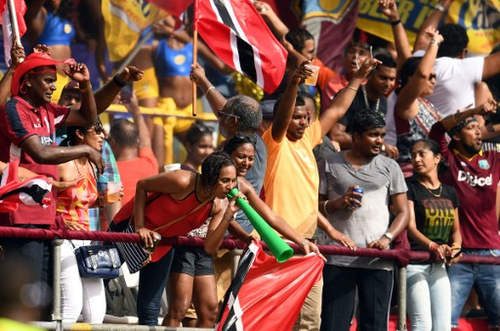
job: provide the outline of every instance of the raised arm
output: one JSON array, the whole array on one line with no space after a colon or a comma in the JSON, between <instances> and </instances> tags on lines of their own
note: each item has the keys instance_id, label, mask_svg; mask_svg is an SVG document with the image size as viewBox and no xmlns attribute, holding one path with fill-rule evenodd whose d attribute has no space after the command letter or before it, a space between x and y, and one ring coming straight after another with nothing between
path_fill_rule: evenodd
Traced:
<instances>
[{"instance_id":1,"label":"raised arm","mask_svg":"<svg viewBox=\"0 0 500 331\"><path fill-rule=\"evenodd\" d=\"M39 37L44 30L47 12L43 5L45 2L45 0L32 0L27 5L27 9L25 15L24 15L27 28L26 38L27 36L31 42L35 42Z\"/></svg>"},{"instance_id":2,"label":"raised arm","mask_svg":"<svg viewBox=\"0 0 500 331\"><path fill-rule=\"evenodd\" d=\"M389 20L394 38L394 43L396 48L397 54L397 59L398 69L411 55L411 50L405 28L401 21L400 14L396 4L395 0L379 0L378 4L381 11Z\"/></svg>"},{"instance_id":3,"label":"raised arm","mask_svg":"<svg viewBox=\"0 0 500 331\"><path fill-rule=\"evenodd\" d=\"M415 72L399 93L395 107L395 114L400 118L406 120L410 120L416 117L418 113L418 108L417 99L428 86L431 75L433 72L433 68L439 47L439 44L443 41L443 37L434 28L429 28L426 32L431 39L425 54L421 60Z\"/></svg>"},{"instance_id":4,"label":"raised arm","mask_svg":"<svg viewBox=\"0 0 500 331\"><path fill-rule=\"evenodd\" d=\"M151 138L149 130L147 126L144 118L140 111L137 98L134 92L133 92L131 97L124 105L129 113L132 115L133 119L138 131L139 144L139 148L147 147L151 148Z\"/></svg>"},{"instance_id":5,"label":"raised arm","mask_svg":"<svg viewBox=\"0 0 500 331\"><path fill-rule=\"evenodd\" d=\"M339 120L343 117L351 105L354 98L359 88L363 82L373 70L381 62L373 58L367 58L362 64L359 70L355 72L348 86L339 92L325 111L320 118L320 122L323 136L330 131L337 122Z\"/></svg>"},{"instance_id":6,"label":"raised arm","mask_svg":"<svg viewBox=\"0 0 500 331\"><path fill-rule=\"evenodd\" d=\"M192 67L190 77L204 93L209 102L214 113L218 117L220 112L223 108L227 101L225 97L216 89L208 79L205 74L203 67L198 64L194 64Z\"/></svg>"},{"instance_id":7,"label":"raised arm","mask_svg":"<svg viewBox=\"0 0 500 331\"><path fill-rule=\"evenodd\" d=\"M281 40L288 32L289 30L288 28L278 16L269 4L263 1L254 1L254 5L257 10L263 18L277 39Z\"/></svg>"},{"instance_id":8,"label":"raised arm","mask_svg":"<svg viewBox=\"0 0 500 331\"><path fill-rule=\"evenodd\" d=\"M123 71L119 73L115 74L111 80L110 80L98 90L95 93L95 98L97 110L97 114L104 112L111 104L114 100L116 96L120 91L124 87L132 82L141 80L143 78L144 72L138 68L134 66L126 66Z\"/></svg>"},{"instance_id":9,"label":"raised arm","mask_svg":"<svg viewBox=\"0 0 500 331\"><path fill-rule=\"evenodd\" d=\"M440 23L451 4L453 0L441 0L438 4L434 6L434 9L422 24L416 37L414 45L414 50L422 50L427 49L429 43L431 39L426 33L427 28L432 28L437 29Z\"/></svg>"},{"instance_id":10,"label":"raised arm","mask_svg":"<svg viewBox=\"0 0 500 331\"><path fill-rule=\"evenodd\" d=\"M86 127L95 123L97 119L96 103L90 82L90 77L88 69L86 65L82 63L74 63L65 68L65 73L72 79L78 82L81 95L81 106L79 110L71 111L68 116L65 122L65 126L77 126Z\"/></svg>"},{"instance_id":11,"label":"raised arm","mask_svg":"<svg viewBox=\"0 0 500 331\"><path fill-rule=\"evenodd\" d=\"M293 116L295 104L295 101L300 83L309 75L313 72L306 67L311 61L305 61L290 75L285 89L280 98L278 108L273 118L272 131L271 131L273 140L280 143L286 135L288 128Z\"/></svg>"},{"instance_id":12,"label":"raised arm","mask_svg":"<svg viewBox=\"0 0 500 331\"><path fill-rule=\"evenodd\" d=\"M489 99L486 103L477 107L458 112L452 115L450 115L441 120L440 122L446 131L448 131L455 127L456 125L465 119L472 116L478 115L482 116L491 113L496 112L497 106L497 102L493 99Z\"/></svg>"},{"instance_id":13,"label":"raised arm","mask_svg":"<svg viewBox=\"0 0 500 331\"><path fill-rule=\"evenodd\" d=\"M0 105L4 105L10 97L11 89L11 84L14 71L17 66L25 57L24 49L22 45L18 45L15 41L13 41L11 51L11 64L8 69L5 73L0 82Z\"/></svg>"}]
</instances>

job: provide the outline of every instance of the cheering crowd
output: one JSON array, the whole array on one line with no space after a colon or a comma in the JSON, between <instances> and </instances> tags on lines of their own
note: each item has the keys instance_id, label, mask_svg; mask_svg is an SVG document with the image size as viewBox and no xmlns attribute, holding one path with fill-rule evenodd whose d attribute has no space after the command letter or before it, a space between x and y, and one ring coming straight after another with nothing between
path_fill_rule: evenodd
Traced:
<instances>
[{"instance_id":1,"label":"cheering crowd","mask_svg":"<svg viewBox=\"0 0 500 331\"><path fill-rule=\"evenodd\" d=\"M103 32L102 12L89 0L28 1L23 45L12 42L10 65L5 67L0 85L0 164L3 187L13 166L19 163L17 182L42 177L53 187L45 196L52 202L43 206L20 203L18 209L1 208L0 225L20 228L121 231L130 225L151 252L150 261L140 269L136 306L139 324L173 326L214 327L224 293L229 287L232 256L219 248L227 235L248 243L260 238L248 218L227 195L233 187L284 238L298 245L304 254L320 253L316 244L383 250L398 248L432 252L433 261L411 262L407 269L407 313L412 330L459 330L459 319L467 309L480 309L485 312L490 330L500 330L500 265L458 263L464 255L499 256L500 177L498 100L499 96L500 52L484 56L467 56L467 33L462 26L441 22L452 0L441 0L423 23L414 46L410 46L395 0L378 0L379 8L392 27L394 43L385 45L364 33L357 34L344 51L343 70L334 71L315 57L316 40L304 27L289 29L265 1L253 1L256 10L287 54L285 73L274 93L240 93L253 82L235 74L201 39L195 46L189 9L180 28L175 18L164 13L141 40L140 48L128 64L107 61ZM327 255L321 279L310 288L293 330L349 330L355 317L359 330L387 330L395 286L394 262L382 258ZM24 321L47 319L51 293L53 256L49 240L0 238L0 311L0 330L7 329L6 319ZM85 277L79 272L76 249L93 244L88 240L63 240L60 256L62 320L100 324L105 320L107 280ZM158 235L203 238L204 247L172 246L159 242ZM217 123L203 122L192 116L194 98L198 98L196 111L215 114ZM20 295L26 282L41 284L36 295ZM124 105L126 113L105 114L112 103ZM141 111L149 107L166 112L144 115ZM168 309L161 310L163 292L167 293ZM200 55L198 63L192 63L194 46ZM11 268L19 268L25 276L17 278ZM192 84L197 85L198 95L193 96Z\"/></svg>"}]
</instances>

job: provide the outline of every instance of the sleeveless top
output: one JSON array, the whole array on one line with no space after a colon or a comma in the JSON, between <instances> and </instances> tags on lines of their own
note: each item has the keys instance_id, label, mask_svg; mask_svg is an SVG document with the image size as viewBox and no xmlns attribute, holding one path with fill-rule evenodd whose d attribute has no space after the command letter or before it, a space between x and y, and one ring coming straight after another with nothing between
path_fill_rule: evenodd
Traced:
<instances>
[{"instance_id":1,"label":"sleeveless top","mask_svg":"<svg viewBox=\"0 0 500 331\"><path fill-rule=\"evenodd\" d=\"M188 77L191 70L193 47L193 43L188 43L179 49L171 49L166 39L160 39L154 57L154 62L156 73L158 77L166 77L181 76Z\"/></svg>"},{"instance_id":2,"label":"sleeveless top","mask_svg":"<svg viewBox=\"0 0 500 331\"><path fill-rule=\"evenodd\" d=\"M430 130L434 124L440 120L440 116L434 106L430 102L423 98L417 98L418 106L418 112L415 118L411 120L404 120L395 115L395 121L397 136L397 147L399 150L399 155L398 163L406 163L411 162L411 146L417 141L428 137Z\"/></svg>"},{"instance_id":3,"label":"sleeveless top","mask_svg":"<svg viewBox=\"0 0 500 331\"><path fill-rule=\"evenodd\" d=\"M86 230L89 230L89 208L94 205L98 198L98 193L96 179L92 176L88 176L88 178L84 178L77 182L76 185L69 187L57 193L56 204L56 213L61 216L64 222L75 222L84 226Z\"/></svg>"},{"instance_id":4,"label":"sleeveless top","mask_svg":"<svg viewBox=\"0 0 500 331\"><path fill-rule=\"evenodd\" d=\"M60 17L48 11L46 17L44 29L38 40L39 43L47 45L47 46L60 45L70 46L72 40L76 35L76 33L73 24L69 20Z\"/></svg>"},{"instance_id":5,"label":"sleeveless top","mask_svg":"<svg viewBox=\"0 0 500 331\"><path fill-rule=\"evenodd\" d=\"M198 199L194 190L181 200L176 200L169 194L154 194L149 196L144 211L144 217L145 227L151 230L168 223L188 213L202 203ZM164 237L171 237L187 235L192 230L200 227L210 215L214 201L211 201L188 216L171 226L165 227L157 232ZM130 219L133 213L133 207L134 201L132 200L125 205L115 217L114 222L118 223L122 221ZM159 260L170 251L171 246L166 244L161 244L156 247L151 257L151 261L155 262Z\"/></svg>"}]
</instances>

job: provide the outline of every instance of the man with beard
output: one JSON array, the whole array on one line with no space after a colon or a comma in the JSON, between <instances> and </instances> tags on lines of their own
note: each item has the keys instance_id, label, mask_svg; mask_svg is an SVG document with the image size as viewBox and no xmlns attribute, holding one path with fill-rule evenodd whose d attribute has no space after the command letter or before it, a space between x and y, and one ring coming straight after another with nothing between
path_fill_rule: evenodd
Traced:
<instances>
[{"instance_id":1,"label":"man with beard","mask_svg":"<svg viewBox=\"0 0 500 331\"><path fill-rule=\"evenodd\" d=\"M500 173L499 153L495 146L489 150L482 146L481 129L476 116L495 112L498 104L491 98L487 103L476 108L450 115L434 125L429 136L440 143L443 158L448 163L449 169L441 179L445 183L455 187L460 202L459 215L462 238L463 254L494 256L500 256L500 237L498 233L499 207L500 196L498 188ZM500 266L484 264L455 264L448 269L452 293L452 325L456 327L465 302L473 286L476 291L488 317L488 323L492 330L498 330L500 326ZM445 136L446 130L453 139L448 146Z\"/></svg>"},{"instance_id":2,"label":"man with beard","mask_svg":"<svg viewBox=\"0 0 500 331\"><path fill-rule=\"evenodd\" d=\"M358 247L376 248L382 250L389 249L391 242L407 225L409 216L406 193L407 189L402 171L395 161L381 154L385 132L385 122L382 114L367 109L358 112L354 115L348 129L352 136L352 149L331 155L320 165L320 210L327 216L330 223L338 230L352 239ZM330 255L323 271L324 283L321 330L349 330L354 313L356 289L359 297L360 318L359 323L360 330L387 330L390 304L393 282L393 262L367 257L336 256ZM390 224L389 204L394 217Z\"/></svg>"}]
</instances>

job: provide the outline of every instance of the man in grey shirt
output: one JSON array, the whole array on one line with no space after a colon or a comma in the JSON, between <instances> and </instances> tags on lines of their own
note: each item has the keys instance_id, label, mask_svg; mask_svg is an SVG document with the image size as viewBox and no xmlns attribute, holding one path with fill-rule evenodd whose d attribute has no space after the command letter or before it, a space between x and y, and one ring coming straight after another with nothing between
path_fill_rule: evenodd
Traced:
<instances>
[{"instance_id":1,"label":"man in grey shirt","mask_svg":"<svg viewBox=\"0 0 500 331\"><path fill-rule=\"evenodd\" d=\"M380 154L383 145L385 132L385 122L383 116L375 111L358 111L354 116L349 129L353 139L352 149L340 153L332 154L320 164L320 209L328 218L333 227L351 238L358 247L368 247L382 250L390 248L390 242L407 226L409 214L406 193L407 189L402 171L395 161ZM388 316L393 283L392 262L376 258L339 256L329 256L324 269L324 282L321 330L348 330L354 313L355 294L357 288L359 297L360 319L358 324L360 330L387 330ZM390 223L389 204L394 217Z\"/></svg>"}]
</instances>

